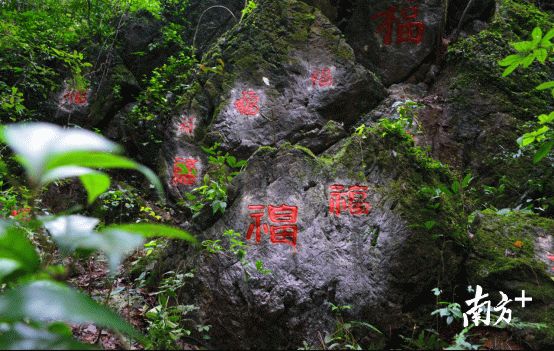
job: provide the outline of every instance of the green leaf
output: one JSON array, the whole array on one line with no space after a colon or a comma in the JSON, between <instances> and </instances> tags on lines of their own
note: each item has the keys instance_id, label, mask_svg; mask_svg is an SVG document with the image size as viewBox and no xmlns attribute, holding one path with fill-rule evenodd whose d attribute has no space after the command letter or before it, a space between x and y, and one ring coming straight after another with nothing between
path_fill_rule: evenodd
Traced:
<instances>
[{"instance_id":1,"label":"green leaf","mask_svg":"<svg viewBox=\"0 0 554 351\"><path fill-rule=\"evenodd\" d=\"M462 182L462 188L467 188L471 182L474 178L470 175L472 174L467 174L464 178Z\"/></svg>"},{"instance_id":2,"label":"green leaf","mask_svg":"<svg viewBox=\"0 0 554 351\"><path fill-rule=\"evenodd\" d=\"M535 49L534 52L535 57L539 60L540 63L544 64L548 56L548 52L546 49L542 48L538 49Z\"/></svg>"},{"instance_id":3,"label":"green leaf","mask_svg":"<svg viewBox=\"0 0 554 351\"><path fill-rule=\"evenodd\" d=\"M519 52L527 52L533 50L535 46L532 42L528 41L523 41L521 42L511 43L515 50Z\"/></svg>"},{"instance_id":4,"label":"green leaf","mask_svg":"<svg viewBox=\"0 0 554 351\"><path fill-rule=\"evenodd\" d=\"M501 66L510 66L517 63L518 65L520 61L521 62L523 57L519 55L510 55L497 63Z\"/></svg>"},{"instance_id":5,"label":"green leaf","mask_svg":"<svg viewBox=\"0 0 554 351\"><path fill-rule=\"evenodd\" d=\"M424 223L424 227L428 230L434 229L432 228L435 227L437 223L437 222L433 220L429 220Z\"/></svg>"},{"instance_id":6,"label":"green leaf","mask_svg":"<svg viewBox=\"0 0 554 351\"><path fill-rule=\"evenodd\" d=\"M375 332L379 334L383 334L379 329L372 325L366 322L356 321L352 321L351 323L355 326L362 326Z\"/></svg>"},{"instance_id":7,"label":"green leaf","mask_svg":"<svg viewBox=\"0 0 554 351\"><path fill-rule=\"evenodd\" d=\"M535 45L539 44L540 40L541 42L543 32L542 32L541 28L537 27L532 31L532 35L533 41L531 42Z\"/></svg>"},{"instance_id":8,"label":"green leaf","mask_svg":"<svg viewBox=\"0 0 554 351\"><path fill-rule=\"evenodd\" d=\"M502 75L504 77L505 77L511 74L519 65L519 63L515 64L514 64L505 69Z\"/></svg>"},{"instance_id":9,"label":"green leaf","mask_svg":"<svg viewBox=\"0 0 554 351\"><path fill-rule=\"evenodd\" d=\"M5 350L21 350L19 349L32 350L92 350L96 349L93 345L89 345L81 343L75 340L69 335L64 335L52 330L48 330L38 329L22 323L15 323L17 324L7 326L5 330L0 329L0 349Z\"/></svg>"},{"instance_id":10,"label":"green leaf","mask_svg":"<svg viewBox=\"0 0 554 351\"><path fill-rule=\"evenodd\" d=\"M115 155L103 152L88 152L76 151L55 155L49 158L45 168L48 170L64 166L74 166L90 168L94 168L111 169L115 168L120 169L132 169L141 172L154 186L158 194L163 201L165 199L163 187L158 177L149 168L138 163L123 156Z\"/></svg>"},{"instance_id":11,"label":"green leaf","mask_svg":"<svg viewBox=\"0 0 554 351\"><path fill-rule=\"evenodd\" d=\"M539 150L537 152L534 156L534 160L533 161L535 164L539 162L545 157L546 157L553 148L554 146L554 141L550 141L550 142L543 143Z\"/></svg>"},{"instance_id":12,"label":"green leaf","mask_svg":"<svg viewBox=\"0 0 554 351\"><path fill-rule=\"evenodd\" d=\"M99 250L105 253L109 262L109 268L111 275L116 275L118 267L125 257L143 245L144 241L142 237L125 232L115 231L108 231L100 233L93 233L79 244L80 248L92 250Z\"/></svg>"},{"instance_id":13,"label":"green leaf","mask_svg":"<svg viewBox=\"0 0 554 351\"><path fill-rule=\"evenodd\" d=\"M88 217L80 215L72 215L70 216L62 216L55 218L41 218L45 227L51 235L56 244L64 251L68 252L73 251L81 247L81 243L94 233L94 228L99 224L100 220L96 218Z\"/></svg>"},{"instance_id":14,"label":"green leaf","mask_svg":"<svg viewBox=\"0 0 554 351\"><path fill-rule=\"evenodd\" d=\"M535 136L531 133L527 133L522 136L523 137L518 138L518 140L517 141L520 146L520 147L524 147L534 142L535 140Z\"/></svg>"},{"instance_id":15,"label":"green leaf","mask_svg":"<svg viewBox=\"0 0 554 351\"><path fill-rule=\"evenodd\" d=\"M452 190L454 194L457 194L459 192L460 188L460 182L458 181L454 181L452 185Z\"/></svg>"},{"instance_id":16,"label":"green leaf","mask_svg":"<svg viewBox=\"0 0 554 351\"><path fill-rule=\"evenodd\" d=\"M236 165L237 161L235 157L233 156L228 156L226 159L227 162L229 166L234 168Z\"/></svg>"},{"instance_id":17,"label":"green leaf","mask_svg":"<svg viewBox=\"0 0 554 351\"><path fill-rule=\"evenodd\" d=\"M140 334L130 325L108 308L97 303L86 295L60 283L47 280L38 280L12 289L0 296L0 321L11 323L27 319L46 322L55 321L61 321L78 324L93 323L99 326L121 332L136 338L141 338Z\"/></svg>"},{"instance_id":18,"label":"green leaf","mask_svg":"<svg viewBox=\"0 0 554 351\"><path fill-rule=\"evenodd\" d=\"M21 264L17 261L12 259L4 258L0 258L0 282L2 282L4 278L10 275L15 272L19 269L21 268Z\"/></svg>"},{"instance_id":19,"label":"green leaf","mask_svg":"<svg viewBox=\"0 0 554 351\"><path fill-rule=\"evenodd\" d=\"M120 150L117 145L103 137L93 132L81 129L65 129L55 125L44 123L30 123L28 124L18 124L5 126L1 131L1 139L10 146L19 157L19 161L24 167L30 180L36 184L40 183L48 159L55 155L75 151L97 151L112 152Z\"/></svg>"},{"instance_id":20,"label":"green leaf","mask_svg":"<svg viewBox=\"0 0 554 351\"><path fill-rule=\"evenodd\" d=\"M542 38L541 42L541 46L544 47L549 47L552 45L551 40L553 37L554 39L554 27L547 32L547 34Z\"/></svg>"},{"instance_id":21,"label":"green leaf","mask_svg":"<svg viewBox=\"0 0 554 351\"><path fill-rule=\"evenodd\" d=\"M522 64L524 68L527 68L534 62L535 58L535 54L533 53L524 58L521 64Z\"/></svg>"},{"instance_id":22,"label":"green leaf","mask_svg":"<svg viewBox=\"0 0 554 351\"><path fill-rule=\"evenodd\" d=\"M26 273L32 273L37 271L40 266L40 259L34 247L27 238L25 233L21 229L0 221L0 281L9 276L17 272Z\"/></svg>"},{"instance_id":23,"label":"green leaf","mask_svg":"<svg viewBox=\"0 0 554 351\"><path fill-rule=\"evenodd\" d=\"M543 125L546 124L553 122L554 122L554 112L553 112L548 115L545 114L541 115L538 117L539 123Z\"/></svg>"},{"instance_id":24,"label":"green leaf","mask_svg":"<svg viewBox=\"0 0 554 351\"><path fill-rule=\"evenodd\" d=\"M551 81L543 83L536 87L537 90L541 90L552 89L554 88L554 81Z\"/></svg>"},{"instance_id":25,"label":"green leaf","mask_svg":"<svg viewBox=\"0 0 554 351\"><path fill-rule=\"evenodd\" d=\"M99 219L77 215L59 217L49 221L45 221L45 226L51 234L56 243L65 251L73 251L78 249L91 250L100 250L108 257L110 272L114 275L119 265L126 255L144 244L141 236L136 235L120 231L104 231L100 233L93 231L94 227L99 223Z\"/></svg>"},{"instance_id":26,"label":"green leaf","mask_svg":"<svg viewBox=\"0 0 554 351\"><path fill-rule=\"evenodd\" d=\"M59 167L46 172L42 176L40 180L40 185L45 185L49 183L57 180L69 178L73 177L77 177L96 172L93 170L88 168L73 166L62 166L64 167Z\"/></svg>"},{"instance_id":27,"label":"green leaf","mask_svg":"<svg viewBox=\"0 0 554 351\"><path fill-rule=\"evenodd\" d=\"M45 169L48 170L63 166L68 166L68 165L85 167L90 168L100 168L111 169L115 168L126 169L137 169L137 163L123 156L121 156L103 152L91 152L75 151L73 152L67 152L62 154L54 155L48 159Z\"/></svg>"},{"instance_id":28,"label":"green leaf","mask_svg":"<svg viewBox=\"0 0 554 351\"><path fill-rule=\"evenodd\" d=\"M109 189L110 185L110 177L104 173L98 172L94 172L80 176L81 181L88 194L88 204L90 205L95 201L97 197Z\"/></svg>"},{"instance_id":29,"label":"green leaf","mask_svg":"<svg viewBox=\"0 0 554 351\"><path fill-rule=\"evenodd\" d=\"M162 237L185 240L191 242L196 242L196 238L191 234L186 231L172 227L160 224L144 223L111 225L104 228L101 232L108 232L112 231L125 232L139 235L146 238L157 237Z\"/></svg>"}]
</instances>

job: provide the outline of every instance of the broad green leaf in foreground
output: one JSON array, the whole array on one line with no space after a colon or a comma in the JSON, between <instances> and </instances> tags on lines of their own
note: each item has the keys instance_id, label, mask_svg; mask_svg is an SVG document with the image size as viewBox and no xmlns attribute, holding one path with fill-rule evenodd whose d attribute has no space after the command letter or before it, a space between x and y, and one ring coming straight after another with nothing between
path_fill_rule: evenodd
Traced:
<instances>
[{"instance_id":1,"label":"broad green leaf in foreground","mask_svg":"<svg viewBox=\"0 0 554 351\"><path fill-rule=\"evenodd\" d=\"M549 141L551 142L546 142L543 144L541 146L534 156L533 162L536 164L536 163L540 162L543 158L547 156L554 147L554 141Z\"/></svg>"},{"instance_id":2,"label":"broad green leaf in foreground","mask_svg":"<svg viewBox=\"0 0 554 351\"><path fill-rule=\"evenodd\" d=\"M64 216L53 219L44 219L44 225L58 245L66 251L73 251L78 249L95 250L99 250L105 253L108 258L111 272L114 274L118 266L128 253L135 249L139 248L144 242L144 238L157 237L162 237L186 240L193 243L197 240L189 233L182 230L164 225L144 223L119 225L111 225L97 232L93 229L99 224L99 219L78 215L72 215L68 216Z\"/></svg>"},{"instance_id":3,"label":"broad green leaf in foreground","mask_svg":"<svg viewBox=\"0 0 554 351\"><path fill-rule=\"evenodd\" d=\"M132 251L140 247L144 241L142 236L132 234L124 232L111 232L99 233L94 231L94 227L99 223L99 219L78 215L67 216L59 217L49 221L45 221L45 226L51 234L53 238L60 247L67 251L73 251L78 249L97 250L104 252L108 258L111 273L115 274L118 266L125 257Z\"/></svg>"},{"instance_id":4,"label":"broad green leaf in foreground","mask_svg":"<svg viewBox=\"0 0 554 351\"><path fill-rule=\"evenodd\" d=\"M18 271L29 273L35 272L40 267L40 261L37 253L33 245L31 244L22 230L13 226L9 226L9 223L0 222L0 282L6 277Z\"/></svg>"},{"instance_id":5,"label":"broad green leaf in foreground","mask_svg":"<svg viewBox=\"0 0 554 351\"><path fill-rule=\"evenodd\" d=\"M32 123L28 124L9 125L0 129L0 139L11 147L26 170L30 181L35 185L45 185L55 180L74 177L79 177L87 191L89 204L93 202L99 195L107 190L110 184L108 176L95 170L99 168L106 169L131 169L141 172L155 187L160 197L164 199L162 184L157 176L148 168L122 156L111 154L121 151L120 147L102 136L87 130L79 129L65 129L58 126L45 123Z\"/></svg>"},{"instance_id":6,"label":"broad green leaf in foreground","mask_svg":"<svg viewBox=\"0 0 554 351\"><path fill-rule=\"evenodd\" d=\"M79 177L87 193L88 203L92 204L98 196L108 190L111 183L109 176L103 173L88 168L73 166L62 166L49 171L44 174L40 182L44 185L56 180L75 177Z\"/></svg>"},{"instance_id":7,"label":"broad green leaf in foreground","mask_svg":"<svg viewBox=\"0 0 554 351\"><path fill-rule=\"evenodd\" d=\"M103 229L102 232L125 232L140 235L146 238L155 237L161 237L179 239L185 240L191 242L196 242L195 237L186 231L165 225L146 223L138 223L136 224L112 225Z\"/></svg>"},{"instance_id":8,"label":"broad green leaf in foreground","mask_svg":"<svg viewBox=\"0 0 554 351\"><path fill-rule=\"evenodd\" d=\"M79 167L83 167L88 169L92 168L109 169L129 169L141 172L155 187L159 195L162 199L164 198L163 187L158 177L148 168L138 163L123 156L106 153L98 152L73 151L67 153L56 155L49 159L45 167L46 171L51 172L54 170L71 166Z\"/></svg>"},{"instance_id":9,"label":"broad green leaf in foreground","mask_svg":"<svg viewBox=\"0 0 554 351\"><path fill-rule=\"evenodd\" d=\"M6 126L0 130L0 139L10 146L15 153L19 155L21 162L25 168L31 181L37 184L39 183L44 172L47 161L52 156L72 151L93 151L114 152L120 150L116 144L93 132L81 129L66 129L52 124L42 123L30 123L28 124L18 124Z\"/></svg>"},{"instance_id":10,"label":"broad green leaf in foreground","mask_svg":"<svg viewBox=\"0 0 554 351\"><path fill-rule=\"evenodd\" d=\"M0 327L0 349L5 350L50 350L54 349L59 350L94 350L94 346L81 343L75 340L70 335L63 335L48 330L38 329L22 323L17 323L13 325L6 325L4 328Z\"/></svg>"},{"instance_id":11,"label":"broad green leaf in foreground","mask_svg":"<svg viewBox=\"0 0 554 351\"><path fill-rule=\"evenodd\" d=\"M60 283L47 280L38 280L12 289L0 296L0 322L14 323L26 319L49 322L58 321L77 324L90 323L124 333L133 337L140 338L140 334L130 325L108 308L95 302L89 297Z\"/></svg>"},{"instance_id":12,"label":"broad green leaf in foreground","mask_svg":"<svg viewBox=\"0 0 554 351\"><path fill-rule=\"evenodd\" d=\"M83 240L86 240L88 236L92 235L96 226L97 226L100 221L96 218L88 217L80 215L72 215L70 216L64 216L49 220L50 219L43 218L44 226L49 232L56 243L61 249L67 252L69 251L73 251L81 247Z\"/></svg>"}]
</instances>

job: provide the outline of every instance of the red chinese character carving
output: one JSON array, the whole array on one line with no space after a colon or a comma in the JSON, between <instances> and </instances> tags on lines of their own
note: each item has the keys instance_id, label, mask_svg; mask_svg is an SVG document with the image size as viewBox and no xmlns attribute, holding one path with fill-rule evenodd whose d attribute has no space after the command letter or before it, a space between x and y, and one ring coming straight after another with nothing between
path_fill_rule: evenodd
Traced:
<instances>
[{"instance_id":1,"label":"red chinese character carving","mask_svg":"<svg viewBox=\"0 0 554 351\"><path fill-rule=\"evenodd\" d=\"M554 261L554 255L548 255L548 259L551 261ZM552 265L551 270L554 271L554 266L553 267Z\"/></svg>"},{"instance_id":2,"label":"red chinese character carving","mask_svg":"<svg viewBox=\"0 0 554 351\"><path fill-rule=\"evenodd\" d=\"M72 90L67 92L63 95L63 102L66 104L71 104L80 106L84 105L88 103L87 95L86 91L76 91Z\"/></svg>"},{"instance_id":3,"label":"red chinese character carving","mask_svg":"<svg viewBox=\"0 0 554 351\"><path fill-rule=\"evenodd\" d=\"M270 239L272 243L278 243L287 244L296 247L298 229L296 224L298 212L298 208L295 206L288 206L284 205L278 206L272 206L270 205L268 209L270 221L276 223L283 223L283 225L275 226L272 225L270 229L271 235Z\"/></svg>"},{"instance_id":4,"label":"red chinese character carving","mask_svg":"<svg viewBox=\"0 0 554 351\"><path fill-rule=\"evenodd\" d=\"M407 22L402 22L395 16L398 10L398 6L390 6L386 11L375 14L371 18L373 21L383 17L383 20L377 28L377 32L383 34L383 41L384 45L392 45L394 24L396 24L396 35L397 33L396 43L399 44L406 42L420 44L423 40L425 29L424 23L420 21L409 21L414 20L418 17L419 10L417 6L412 6L400 9L401 19Z\"/></svg>"},{"instance_id":5,"label":"red chinese character carving","mask_svg":"<svg viewBox=\"0 0 554 351\"><path fill-rule=\"evenodd\" d=\"M196 121L195 117L190 116L188 117L183 117L179 126L179 131L189 136L192 136L195 128L195 121Z\"/></svg>"},{"instance_id":6,"label":"red chinese character carving","mask_svg":"<svg viewBox=\"0 0 554 351\"><path fill-rule=\"evenodd\" d=\"M190 158L175 157L173 169L173 176L172 183L175 185L179 184L188 185L192 185L196 183L197 175L196 163L198 163L198 160Z\"/></svg>"},{"instance_id":7,"label":"red chinese character carving","mask_svg":"<svg viewBox=\"0 0 554 351\"><path fill-rule=\"evenodd\" d=\"M325 87L329 87L333 85L333 78L332 73L330 68L324 68L320 69L316 69L312 72L311 76L312 86L314 88L318 86L322 88Z\"/></svg>"},{"instance_id":8,"label":"red chinese character carving","mask_svg":"<svg viewBox=\"0 0 554 351\"><path fill-rule=\"evenodd\" d=\"M330 193L329 212L339 217L343 210L349 209L351 215L358 216L369 214L372 208L371 204L365 201L368 195L367 194L368 186L350 186L347 192L344 191L345 187L342 185L336 184L330 186Z\"/></svg>"},{"instance_id":9,"label":"red chinese character carving","mask_svg":"<svg viewBox=\"0 0 554 351\"><path fill-rule=\"evenodd\" d=\"M330 213L335 215L340 216L342 209L346 209L348 208L345 197L343 197L344 193L343 191L345 187L342 185L331 185L330 188L331 192L330 193L330 198L329 209Z\"/></svg>"},{"instance_id":10,"label":"red chinese character carving","mask_svg":"<svg viewBox=\"0 0 554 351\"><path fill-rule=\"evenodd\" d=\"M250 240L253 232L256 231L256 241L258 244L261 240L261 232L262 228L267 233L269 232L267 224L261 224L261 219L263 218L265 210L265 205L248 205L248 209L252 211L257 211L249 215L254 219L254 223L250 224L247 234L246 239Z\"/></svg>"},{"instance_id":11,"label":"red chinese character carving","mask_svg":"<svg viewBox=\"0 0 554 351\"><path fill-rule=\"evenodd\" d=\"M364 202L368 196L367 194L368 186L350 186L348 194L349 201L350 211L352 215L368 215L371 209L371 204L368 202Z\"/></svg>"},{"instance_id":12,"label":"red chinese character carving","mask_svg":"<svg viewBox=\"0 0 554 351\"><path fill-rule=\"evenodd\" d=\"M271 222L281 224L268 226L268 224L261 222L265 212L265 205L249 205L248 208L251 211L250 216L254 221L250 225L248 229L246 239L250 240L254 231L256 234L256 241L258 244L261 240L262 231L270 235L270 241L275 244L287 244L296 247L297 240L298 228L296 224L298 215L298 207L285 205L277 206L268 205L268 217Z\"/></svg>"},{"instance_id":13,"label":"red chinese character carving","mask_svg":"<svg viewBox=\"0 0 554 351\"><path fill-rule=\"evenodd\" d=\"M254 116L258 114L260 109L258 105L259 103L259 97L255 91L250 90L241 92L242 97L236 100L234 104L236 109L241 115L250 116Z\"/></svg>"}]
</instances>

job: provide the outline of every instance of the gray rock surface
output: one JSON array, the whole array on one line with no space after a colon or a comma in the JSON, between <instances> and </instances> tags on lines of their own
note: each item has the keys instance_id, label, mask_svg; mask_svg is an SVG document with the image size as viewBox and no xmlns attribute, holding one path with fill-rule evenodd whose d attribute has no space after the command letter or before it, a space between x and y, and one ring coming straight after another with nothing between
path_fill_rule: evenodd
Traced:
<instances>
[{"instance_id":1,"label":"gray rock surface","mask_svg":"<svg viewBox=\"0 0 554 351\"><path fill-rule=\"evenodd\" d=\"M412 74L427 59L433 60L437 48L440 43L446 20L447 0L400 0L396 1L384 0L371 1L363 0L336 1L330 0L307 0L305 1L321 9L326 16L342 30L348 42L354 50L357 61L378 74L386 85L400 82Z\"/></svg>"},{"instance_id":2,"label":"gray rock surface","mask_svg":"<svg viewBox=\"0 0 554 351\"><path fill-rule=\"evenodd\" d=\"M194 287L185 291L201 308L203 322L212 325L219 347L264 348L296 348L305 340L314 345L319 344L317 337L333 330L336 320L330 309L331 305L353 305L347 313L350 319L368 321L385 330L399 327L411 319L408 306L421 294L427 294L442 272L454 275L462 257L446 245L445 249L449 258L442 268L438 244L428 232L413 230L406 215L423 204L402 202L412 194L409 183L423 174L403 166L404 160L394 158L392 151L377 144L376 138L369 142L354 137L334 150L338 156L328 163L321 158L315 158L296 146L284 145L279 149L262 149L251 158L247 168L234 182L235 192L223 217L212 226L202 232L201 239L220 240L227 246L227 240L222 234L229 229L236 230L247 243L248 262L262 261L271 274L263 276L250 266L245 267L231 254L188 254L184 269L196 266ZM296 246L286 243L275 243L279 236L270 235L272 229L284 225L294 225L298 229ZM284 205L297 208L297 219L279 223L269 215L270 206L278 207ZM176 245L167 253L168 265L183 264L183 253ZM264 214L261 220L259 243L256 238L255 221L251 214L257 212L251 205L262 205ZM340 216L331 193L333 185L344 185ZM347 195L350 186L367 186L352 202ZM392 192L396 183L407 189L402 195ZM430 181L439 175L426 175ZM250 229L252 233L250 240L245 240Z\"/></svg>"},{"instance_id":3,"label":"gray rock surface","mask_svg":"<svg viewBox=\"0 0 554 351\"><path fill-rule=\"evenodd\" d=\"M212 74L179 106L167 131L164 153L167 164L182 153L194 152L194 145L201 141L208 145L218 141L224 151L228 151L240 158L247 158L261 146L279 145L285 142L297 143L308 147L315 152L320 152L339 140L364 112L378 103L385 95L385 91L375 76L361 65L355 63L352 50L340 36L340 31L335 27L316 9L297 1L288 0L280 2L263 1L247 19L243 27L237 26L225 36L208 52L204 65L208 66L224 64L222 74ZM191 137L178 132L183 119L191 116L195 118L195 131ZM183 142L187 143L187 150L182 149Z\"/></svg>"}]
</instances>

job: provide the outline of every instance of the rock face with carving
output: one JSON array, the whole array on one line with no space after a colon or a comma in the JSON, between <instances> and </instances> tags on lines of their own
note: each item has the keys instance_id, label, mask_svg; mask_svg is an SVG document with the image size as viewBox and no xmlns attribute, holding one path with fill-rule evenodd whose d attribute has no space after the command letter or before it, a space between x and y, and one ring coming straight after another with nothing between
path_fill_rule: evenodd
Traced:
<instances>
[{"instance_id":1,"label":"rock face with carving","mask_svg":"<svg viewBox=\"0 0 554 351\"><path fill-rule=\"evenodd\" d=\"M423 161L400 156L402 149L395 153L376 138L376 133L352 138L319 157L315 157L305 148L285 144L278 149L264 148L251 157L248 168L233 182L237 189L224 216L203 232L204 239L228 241L223 233L231 227L248 243L247 265L243 265L237 258L210 254L192 255L186 266L197 267L195 287L186 291L201 307L206 323L214 325L221 347L262 348L295 347L305 340L317 345L317 331L332 330L336 318L331 311L331 305L352 305L347 315L356 320L370 319L381 326L394 327L404 323L408 317L402 309L419 295L427 293L434 282L429 278L442 276L439 250L431 235L424 230L415 229L419 220L425 220L421 210L426 202L406 202L406 198L417 193L412 180L426 177L430 185L446 175L443 171L414 170L406 165ZM453 212L437 218L437 227L452 232L460 230L452 221L458 216ZM461 260L460 253L447 246L444 251L449 258L444 271L453 273ZM262 275L252 267L259 259L272 274ZM168 259L179 257L179 249L175 248L168 253ZM410 142L406 139L402 147L410 149Z\"/></svg>"},{"instance_id":2,"label":"rock face with carving","mask_svg":"<svg viewBox=\"0 0 554 351\"><path fill-rule=\"evenodd\" d=\"M321 9L323 13L341 29L347 41L353 48L358 62L377 73L386 85L401 82L420 69L429 69L430 63L434 61L437 50L440 46L446 19L447 0L399 0L395 1L385 0L370 1L364 0L339 1L325 0L308 0L308 2ZM422 66L427 60L428 64Z\"/></svg>"},{"instance_id":3,"label":"rock face with carving","mask_svg":"<svg viewBox=\"0 0 554 351\"><path fill-rule=\"evenodd\" d=\"M299 1L264 2L253 16L246 20L245 25L262 27L248 31L233 29L207 52L207 66L218 67L222 72L202 81L197 89L178 107L166 136L169 141L164 146L168 179L175 179L172 175L174 160L187 152L182 145L193 152L195 141L203 140L207 144L219 142L222 149L245 159L262 146L273 146L288 142L305 146L315 152L321 152L342 138L363 112L376 105L385 95L385 90L374 74L355 62L352 50L340 35L340 31L317 10ZM194 130L200 130L186 135L181 132L183 121L194 117ZM276 22L275 18L282 18L281 22ZM358 101L354 105L348 101Z\"/></svg>"},{"instance_id":4,"label":"rock face with carving","mask_svg":"<svg viewBox=\"0 0 554 351\"><path fill-rule=\"evenodd\" d=\"M352 306L343 312L351 320L368 321L386 331L410 327L421 316L421 302L432 298L430 291L440 283L453 281L462 273L463 251L455 242L470 244L464 199L439 195L436 190L457 180L446 166L424 155L414 144L435 146L433 138L455 139L443 131L431 136L433 116L458 119L467 108L448 94L468 66L452 64L439 75L438 66L430 66L437 56L446 54L440 46L445 24L446 0L355 1L338 2L325 0L300 1L262 1L242 25L235 26L206 50L200 69L207 74L195 77L188 92L179 98L165 134L161 169L173 199L181 199L202 183L203 175L210 172L210 162L200 146L218 143L221 149L237 158L248 159L248 165L230 185L225 214L219 216L208 209L186 225L202 239L228 246L233 233L247 243L246 257L199 252L172 244L161 261L160 270L195 269L195 277L183 297L200 307L198 318L212 326L215 347L267 348L296 348L305 340L311 345L321 345L318 335L332 332L336 322L332 306ZM397 107L408 99L426 105L416 123L427 130L415 136L382 126L358 129L352 136L353 127L383 118L398 119ZM441 143L431 151L440 159L445 153L454 157L450 164L458 166L458 153L476 147L466 144L461 151L447 148ZM494 105L480 106L481 99L475 99L473 113L489 113ZM472 271L470 277L492 289L499 286ZM474 125L455 125L456 133L478 133ZM491 81L476 69L483 84ZM479 89L470 82L471 90L463 90L463 95ZM472 257L473 269L483 262ZM255 269L256 263L264 265L264 269ZM488 6L478 13L490 13ZM463 2L456 2L459 13Z\"/></svg>"}]
</instances>

